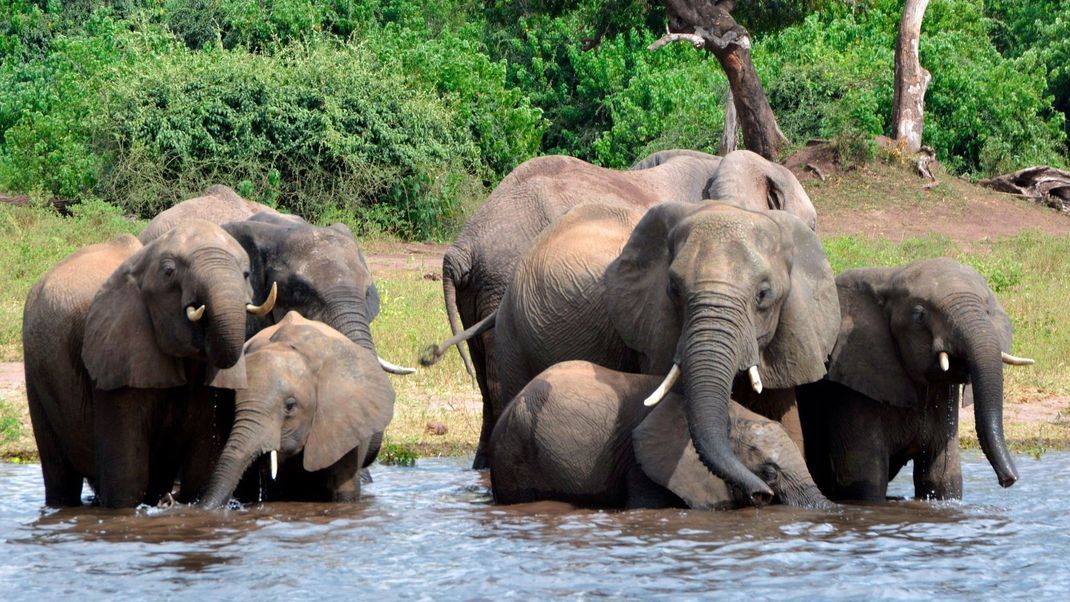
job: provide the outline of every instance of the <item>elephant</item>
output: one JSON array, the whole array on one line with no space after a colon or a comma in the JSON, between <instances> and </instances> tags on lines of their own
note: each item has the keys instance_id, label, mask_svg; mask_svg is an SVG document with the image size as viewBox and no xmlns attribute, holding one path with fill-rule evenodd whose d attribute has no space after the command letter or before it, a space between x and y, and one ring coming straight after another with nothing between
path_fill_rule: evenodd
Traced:
<instances>
[{"instance_id":1,"label":"elephant","mask_svg":"<svg viewBox=\"0 0 1070 602\"><path fill-rule=\"evenodd\" d=\"M202 219L220 225L229 221L242 220L262 212L277 215L277 211L269 206L244 199L232 189L223 185L213 185L208 188L203 196L185 200L156 215L137 238L145 245L179 224L195 219ZM287 219L301 219L291 216L283 216Z\"/></svg>"},{"instance_id":2,"label":"elephant","mask_svg":"<svg viewBox=\"0 0 1070 602\"><path fill-rule=\"evenodd\" d=\"M506 176L482 206L469 218L457 239L444 253L442 278L446 310L453 336L457 337L463 329L488 325L522 256L545 228L578 204L588 202L621 203L645 209L666 201L698 201L712 196L753 209L781 208L794 210L816 228L816 214L809 199L790 171L753 153L738 150L723 159L703 153L676 150L661 152L639 162L636 169L624 172L599 167L567 156L542 156L523 163ZM509 400L501 395L494 349L495 330L484 328L477 337L468 339L471 358L456 344L470 375L474 371L486 407L499 407ZM436 362L451 345L429 346L420 361L426 367ZM483 468L486 462L482 448L476 452L474 468ZM483 431L488 435L492 426L485 411ZM725 179L725 186L716 185L717 178Z\"/></svg>"},{"instance_id":3,"label":"elephant","mask_svg":"<svg viewBox=\"0 0 1070 602\"><path fill-rule=\"evenodd\" d=\"M244 345L247 386L233 392L235 416L231 432L200 505L214 509L228 502L246 469L258 458L269 457L271 479L258 500L356 501L360 496L361 469L371 464L378 453L380 436L392 417L395 395L388 378L380 368L375 354L321 322L306 319L292 310L278 323L259 332Z\"/></svg>"},{"instance_id":4,"label":"elephant","mask_svg":"<svg viewBox=\"0 0 1070 602\"><path fill-rule=\"evenodd\" d=\"M348 227L339 223L326 227L316 226L284 216L262 213L245 220L226 223L222 227L239 242L251 258L251 285L257 294L263 293L276 282L281 286L274 312L258 317L249 317L248 337L282 319L291 309L310 319L321 321L340 332L354 342L376 354L370 324L379 312L380 299L365 258ZM400 366L379 357L381 368L392 374L411 374L415 369Z\"/></svg>"},{"instance_id":5,"label":"elephant","mask_svg":"<svg viewBox=\"0 0 1070 602\"><path fill-rule=\"evenodd\" d=\"M913 461L914 492L917 498L956 499L963 495L958 443L959 384L970 382L973 389L977 434L982 448L1003 487L1010 487L1019 477L1004 440L1002 418L1003 388L1003 363L1024 364L1033 361L1009 355L1013 335L1009 319L983 277L973 269L948 258L923 259L901 267L850 269L836 279L842 319L826 378L797 390L809 468L822 491L834 500L885 501L888 483L908 461Z\"/></svg>"},{"instance_id":6,"label":"elephant","mask_svg":"<svg viewBox=\"0 0 1070 602\"><path fill-rule=\"evenodd\" d=\"M271 311L271 298L258 306L250 305L249 258L239 244L218 226L205 221L191 221L175 228L145 246L129 235L79 250L48 271L30 290L24 309L23 336L27 390L31 419L42 463L47 505L54 506L80 505L83 480L88 478L100 504L111 508L155 502L171 489L177 475L182 479L182 499L194 499L207 482L218 445L230 423L228 409L217 403L219 390L239 388L246 384L242 354L247 314Z\"/></svg>"},{"instance_id":7,"label":"elephant","mask_svg":"<svg viewBox=\"0 0 1070 602\"><path fill-rule=\"evenodd\" d=\"M750 211L713 200L700 203L664 203L642 214L633 208L601 203L577 206L542 234L522 260L495 316L499 376L503 395L510 399L539 372L561 361L583 359L620 371L668 375L669 386L681 375L690 431L700 457L713 473L753 496L770 496L769 488L737 461L728 443L728 402L738 375L762 396L751 408L779 421L801 436L792 387L821 379L839 327L840 313L832 272L817 236L804 222L784 211ZM493 422L503 408L490 408Z\"/></svg>"},{"instance_id":8,"label":"elephant","mask_svg":"<svg viewBox=\"0 0 1070 602\"><path fill-rule=\"evenodd\" d=\"M653 409L642 401L659 385L660 377L618 372L584 361L567 361L552 366L533 379L506 408L491 437L489 451L492 490L495 502L503 504L553 500L594 507L685 507L707 509L727 509L750 505L751 500L710 472L700 460L690 440L684 398L670 392ZM801 452L778 423L753 413L734 401L729 403L730 446L748 469L761 477L774 494L772 501L810 508L831 508L809 475Z\"/></svg>"}]
</instances>

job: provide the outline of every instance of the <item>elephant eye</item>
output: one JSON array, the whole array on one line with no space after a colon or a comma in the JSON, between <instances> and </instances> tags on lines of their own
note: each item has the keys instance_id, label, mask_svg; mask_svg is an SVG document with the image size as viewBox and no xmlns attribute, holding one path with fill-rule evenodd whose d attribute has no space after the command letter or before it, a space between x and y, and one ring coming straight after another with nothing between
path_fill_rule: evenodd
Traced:
<instances>
[{"instance_id":1,"label":"elephant eye","mask_svg":"<svg viewBox=\"0 0 1070 602\"><path fill-rule=\"evenodd\" d=\"M293 414L297 406L297 401L294 397L290 397L285 400L284 404L285 408L285 414L289 415Z\"/></svg>"},{"instance_id":2,"label":"elephant eye","mask_svg":"<svg viewBox=\"0 0 1070 602\"><path fill-rule=\"evenodd\" d=\"M756 301L759 306L763 306L772 298L773 294L771 286L767 284L763 284L759 289L756 295Z\"/></svg>"},{"instance_id":3,"label":"elephant eye","mask_svg":"<svg viewBox=\"0 0 1070 602\"><path fill-rule=\"evenodd\" d=\"M174 273L176 269L175 263L172 259L168 258L161 261L160 268L162 274L166 277L171 277Z\"/></svg>"},{"instance_id":4,"label":"elephant eye","mask_svg":"<svg viewBox=\"0 0 1070 602\"><path fill-rule=\"evenodd\" d=\"M917 305L912 309L911 318L915 323L920 323L924 322L926 314L924 307Z\"/></svg>"}]
</instances>

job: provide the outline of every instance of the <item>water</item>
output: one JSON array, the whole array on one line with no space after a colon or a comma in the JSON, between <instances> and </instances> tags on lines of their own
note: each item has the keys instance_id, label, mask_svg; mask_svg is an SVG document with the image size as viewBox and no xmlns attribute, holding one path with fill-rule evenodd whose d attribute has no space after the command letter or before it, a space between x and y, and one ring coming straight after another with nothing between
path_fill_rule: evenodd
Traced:
<instances>
[{"instance_id":1,"label":"water","mask_svg":"<svg viewBox=\"0 0 1070 602\"><path fill-rule=\"evenodd\" d=\"M57 511L44 509L39 465L0 465L0 600L54 600L65 594L113 599L290 599L310 595L330 599L507 599L588 598L753 600L758 599L995 599L1064 600L1070 598L1069 452L1017 458L1022 480L1011 489L1001 490L983 457L968 452L964 456L965 501L952 503L903 502L822 512L780 508L717 513L671 510L616 512L581 510L554 503L509 507L491 506L485 477L465 468L469 459L420 460L416 468L375 467L375 483L366 487L366 500L354 505L275 503L211 513L189 508L113 511L90 508ZM895 495L911 492L908 473L892 484Z\"/></svg>"}]
</instances>

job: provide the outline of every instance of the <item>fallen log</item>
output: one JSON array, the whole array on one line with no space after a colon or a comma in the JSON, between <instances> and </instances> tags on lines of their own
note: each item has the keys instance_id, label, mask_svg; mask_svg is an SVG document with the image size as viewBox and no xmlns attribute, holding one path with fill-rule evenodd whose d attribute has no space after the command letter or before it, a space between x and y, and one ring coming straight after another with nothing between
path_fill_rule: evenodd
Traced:
<instances>
[{"instance_id":1,"label":"fallen log","mask_svg":"<svg viewBox=\"0 0 1070 602\"><path fill-rule=\"evenodd\" d=\"M1070 213L1070 172L1044 165L1027 168L1010 173L979 181L980 185L1002 192L1014 194L1033 199L1040 203L1063 212Z\"/></svg>"}]
</instances>

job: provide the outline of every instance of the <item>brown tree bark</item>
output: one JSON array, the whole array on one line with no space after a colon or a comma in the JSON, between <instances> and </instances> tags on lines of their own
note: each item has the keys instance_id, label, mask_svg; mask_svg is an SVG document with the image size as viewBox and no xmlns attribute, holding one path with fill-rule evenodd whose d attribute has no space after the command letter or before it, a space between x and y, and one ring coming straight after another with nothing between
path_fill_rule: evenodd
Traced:
<instances>
[{"instance_id":1,"label":"brown tree bark","mask_svg":"<svg viewBox=\"0 0 1070 602\"><path fill-rule=\"evenodd\" d=\"M744 146L770 160L777 160L780 149L787 141L778 126L752 62L749 50L751 45L749 33L732 18L731 13L735 6L734 0L662 0L667 10L670 29L678 34L694 34L687 36L679 36L674 39L701 38L703 47L717 58L728 78L743 135Z\"/></svg>"},{"instance_id":2,"label":"brown tree bark","mask_svg":"<svg viewBox=\"0 0 1070 602\"><path fill-rule=\"evenodd\" d=\"M895 71L892 121L894 138L904 144L905 150L912 153L920 150L921 146L924 117L924 96L932 75L921 66L919 56L919 42L922 23L928 0L905 0L899 27L895 57Z\"/></svg>"},{"instance_id":3,"label":"brown tree bark","mask_svg":"<svg viewBox=\"0 0 1070 602\"><path fill-rule=\"evenodd\" d=\"M730 87L726 97L724 129L719 150L719 155L724 156L736 149L737 143L738 123L737 114L734 101L734 96Z\"/></svg>"}]
</instances>

